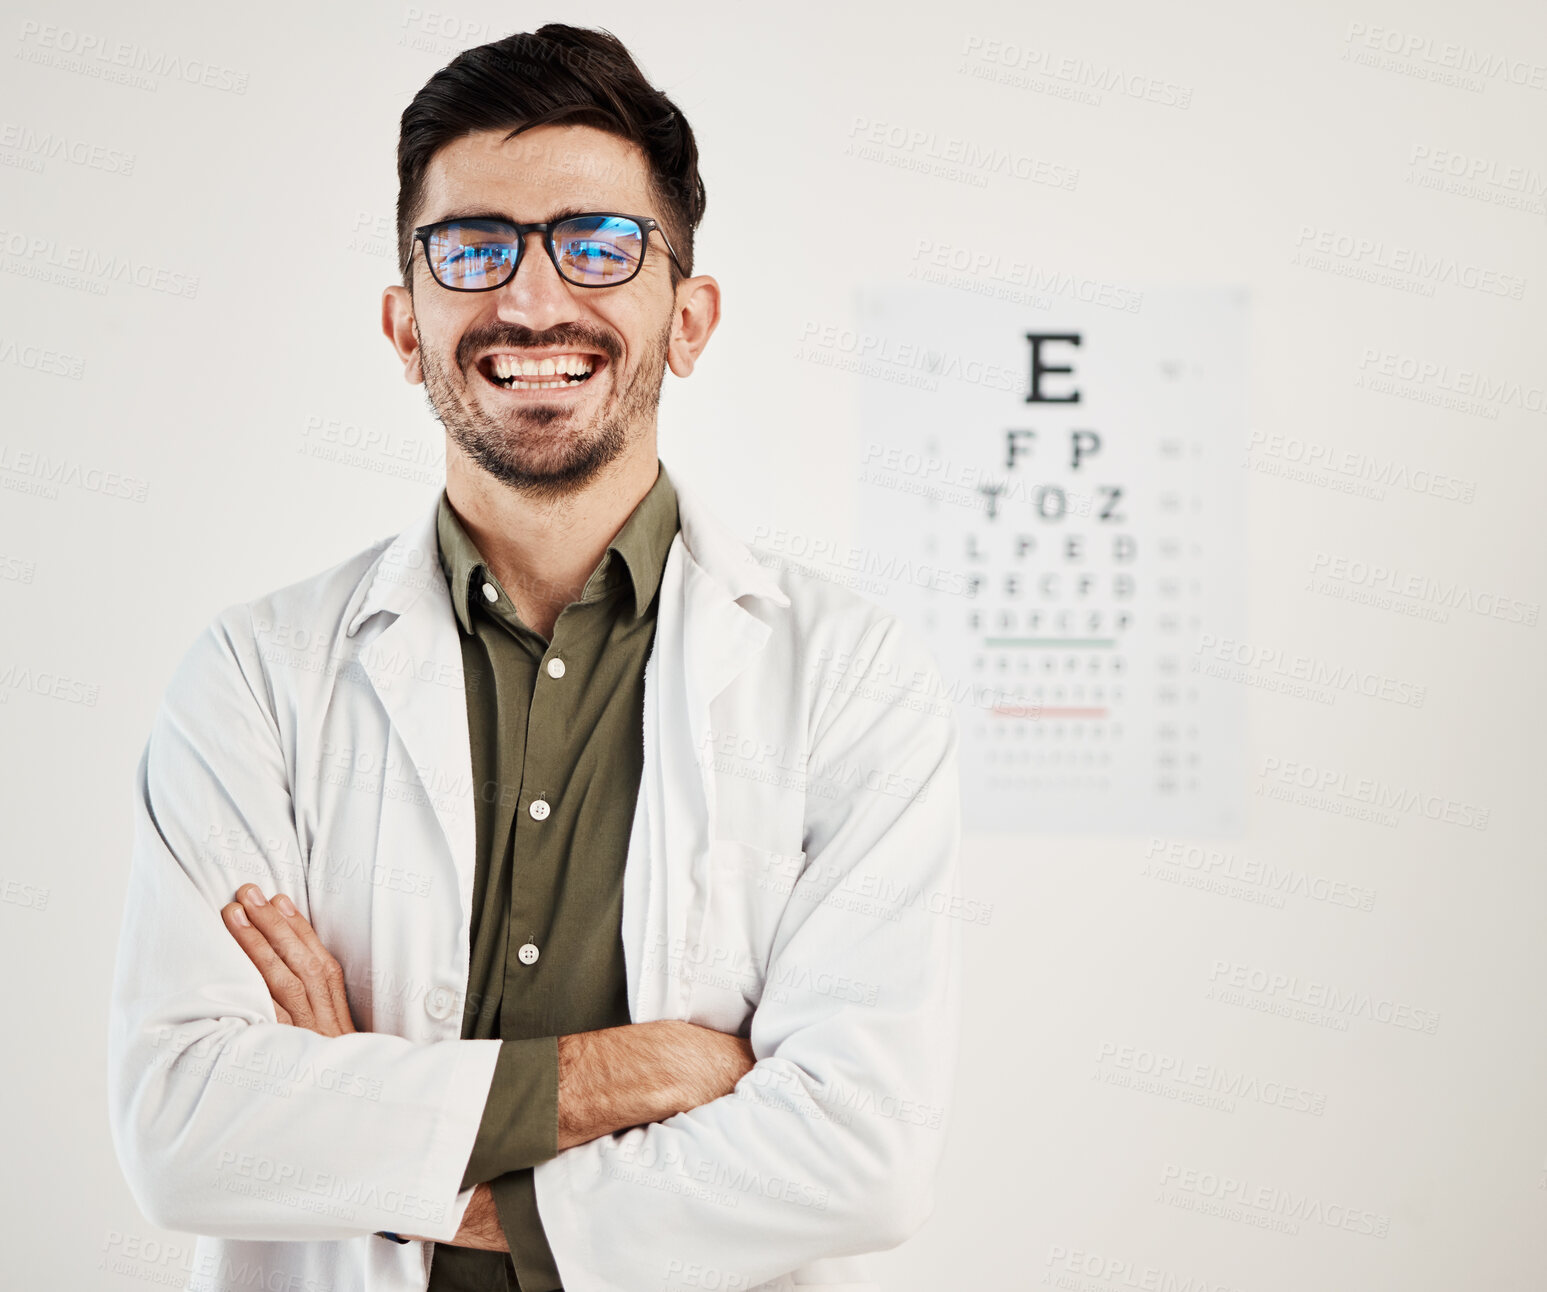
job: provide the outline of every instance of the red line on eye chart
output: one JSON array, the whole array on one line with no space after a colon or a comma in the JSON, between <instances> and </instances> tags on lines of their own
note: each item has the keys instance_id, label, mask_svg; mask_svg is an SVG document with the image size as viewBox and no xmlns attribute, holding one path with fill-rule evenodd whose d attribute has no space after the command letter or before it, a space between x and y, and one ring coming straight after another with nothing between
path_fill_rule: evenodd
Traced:
<instances>
[{"instance_id":1,"label":"red line on eye chart","mask_svg":"<svg viewBox=\"0 0 1547 1292\"><path fill-rule=\"evenodd\" d=\"M990 710L995 716L1018 717L1033 719L1102 719L1107 717L1109 712L1107 708L1051 707L1035 705L1024 706L996 705Z\"/></svg>"}]
</instances>

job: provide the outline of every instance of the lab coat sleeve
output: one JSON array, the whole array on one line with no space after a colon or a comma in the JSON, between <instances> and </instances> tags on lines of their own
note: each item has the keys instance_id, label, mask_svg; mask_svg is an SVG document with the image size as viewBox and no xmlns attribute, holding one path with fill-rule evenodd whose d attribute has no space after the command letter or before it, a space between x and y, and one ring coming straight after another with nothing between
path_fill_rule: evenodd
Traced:
<instances>
[{"instance_id":1,"label":"lab coat sleeve","mask_svg":"<svg viewBox=\"0 0 1547 1292\"><path fill-rule=\"evenodd\" d=\"M780 917L750 1035L757 1062L731 1094L669 1119L571 1148L537 1168L543 1222L565 1287L570 1292L624 1292L693 1276L747 1289L814 1261L892 1248L916 1231L930 1213L954 1075L959 1012L960 922L952 913L960 835L956 723L931 655L893 617L873 621L850 659L829 661L830 698L816 713L808 774L804 869ZM814 793L817 784L848 786L843 794Z\"/></svg>"},{"instance_id":2,"label":"lab coat sleeve","mask_svg":"<svg viewBox=\"0 0 1547 1292\"><path fill-rule=\"evenodd\" d=\"M415 1043L397 1035L364 1033L332 1038L278 1022L264 979L226 929L218 911L245 881L296 894L302 866L280 731L246 607L224 611L187 652L168 687L137 768L133 849L111 1000L108 1064L109 1117L115 1148L134 1197L150 1221L166 1228L225 1238L268 1240L338 1240L388 1230L445 1240L453 1237L472 1194L459 1188L499 1051L498 1040Z\"/></svg>"}]
</instances>

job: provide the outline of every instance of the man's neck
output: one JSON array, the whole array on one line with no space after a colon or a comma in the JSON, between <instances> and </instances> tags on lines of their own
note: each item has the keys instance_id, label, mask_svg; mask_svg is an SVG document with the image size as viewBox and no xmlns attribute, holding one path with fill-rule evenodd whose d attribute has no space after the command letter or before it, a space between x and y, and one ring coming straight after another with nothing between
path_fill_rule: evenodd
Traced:
<instances>
[{"instance_id":1,"label":"man's neck","mask_svg":"<svg viewBox=\"0 0 1547 1292\"><path fill-rule=\"evenodd\" d=\"M447 443L447 497L456 515L513 603L522 620L545 638L551 638L556 619L565 606L579 598L587 581L609 544L657 479L658 463L653 435L636 450L622 455L579 490L556 499L535 498L499 482L471 462L454 444Z\"/></svg>"}]
</instances>

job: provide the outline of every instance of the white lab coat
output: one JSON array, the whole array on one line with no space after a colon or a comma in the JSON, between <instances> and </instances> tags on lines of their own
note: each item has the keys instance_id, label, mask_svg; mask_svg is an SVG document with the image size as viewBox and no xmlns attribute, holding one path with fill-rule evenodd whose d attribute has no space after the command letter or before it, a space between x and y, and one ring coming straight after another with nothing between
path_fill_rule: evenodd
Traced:
<instances>
[{"instance_id":1,"label":"white lab coat","mask_svg":"<svg viewBox=\"0 0 1547 1292\"><path fill-rule=\"evenodd\" d=\"M110 1015L109 1104L115 1147L135 1199L155 1225L199 1234L191 1285L281 1287L299 1292L424 1292L436 1243L393 1244L378 1229L452 1239L472 1193L457 1190L475 1137L500 1042L459 1039L468 975L476 812L458 632L439 563L433 503L411 528L312 578L220 613L185 655L168 687L137 772L135 841ZM953 1082L959 1001L957 726L931 655L893 615L834 582L755 554L678 482L679 527L662 578L655 640L645 673L643 771L623 877L622 930L632 1020L684 1019L749 1037L758 1063L729 1095L668 1119L570 1148L534 1170L539 1213L567 1292L874 1288L857 1254L890 1248L914 1232L928 1215ZM358 1034L331 1039L277 1023L267 987L216 913L246 881L290 894L345 969Z\"/></svg>"}]
</instances>

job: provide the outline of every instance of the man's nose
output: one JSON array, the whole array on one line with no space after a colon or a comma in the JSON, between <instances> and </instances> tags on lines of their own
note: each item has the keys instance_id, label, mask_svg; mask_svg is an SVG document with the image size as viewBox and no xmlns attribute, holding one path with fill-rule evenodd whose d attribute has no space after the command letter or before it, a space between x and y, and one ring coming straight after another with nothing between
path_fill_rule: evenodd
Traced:
<instances>
[{"instance_id":1,"label":"man's nose","mask_svg":"<svg viewBox=\"0 0 1547 1292\"><path fill-rule=\"evenodd\" d=\"M535 330L540 330L574 311L574 300L568 283L560 276L548 250L545 234L534 230L523 235L523 248L515 274L496 291L500 316L519 319Z\"/></svg>"}]
</instances>

